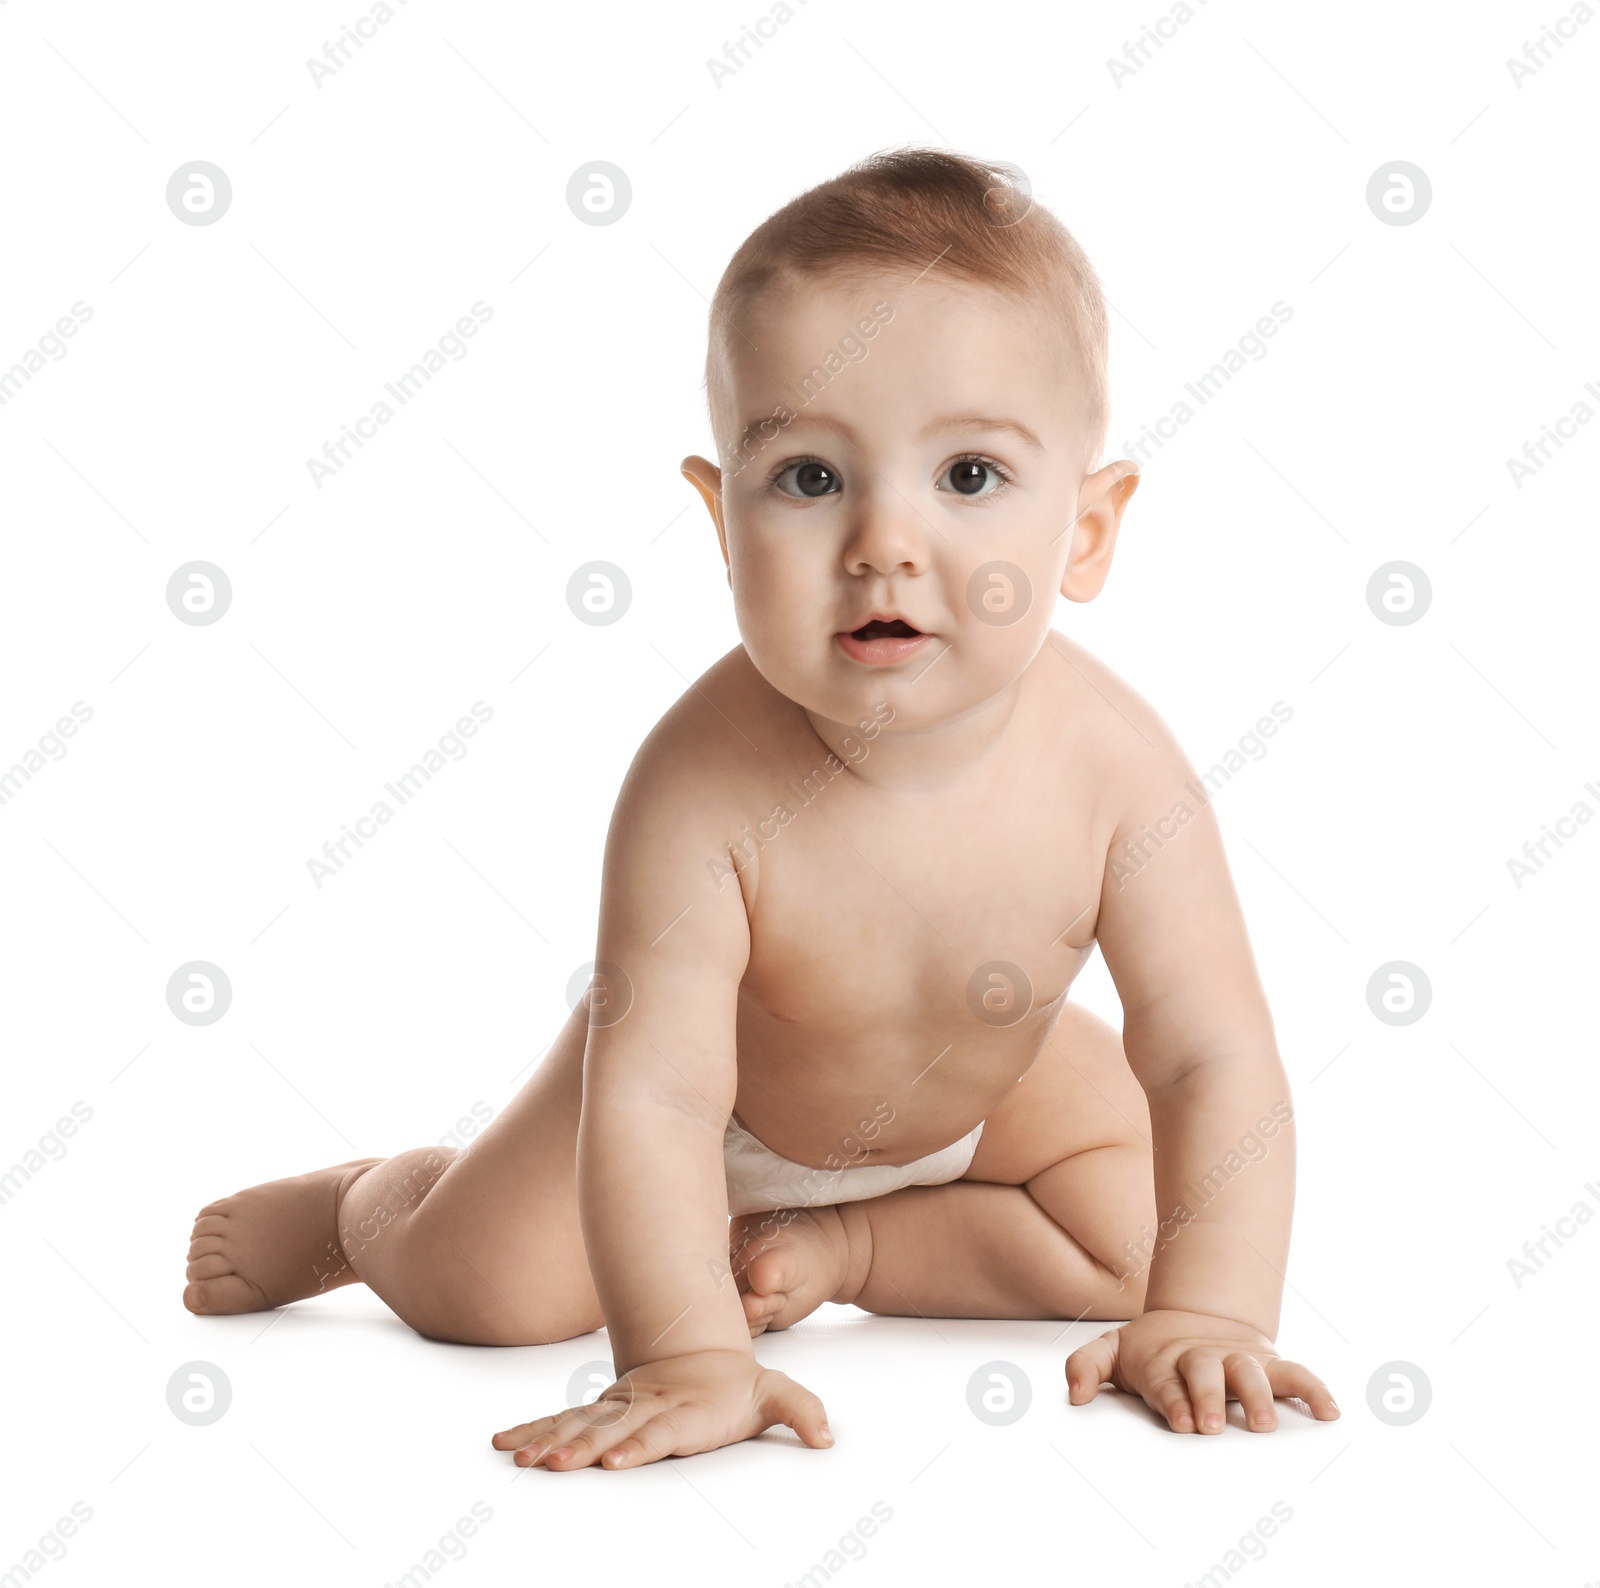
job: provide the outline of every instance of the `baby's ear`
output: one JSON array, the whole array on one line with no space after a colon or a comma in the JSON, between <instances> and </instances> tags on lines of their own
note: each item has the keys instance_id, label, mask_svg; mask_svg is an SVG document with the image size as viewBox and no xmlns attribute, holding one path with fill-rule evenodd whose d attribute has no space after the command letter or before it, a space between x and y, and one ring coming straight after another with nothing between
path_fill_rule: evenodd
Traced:
<instances>
[{"instance_id":1,"label":"baby's ear","mask_svg":"<svg viewBox=\"0 0 1600 1588\"><path fill-rule=\"evenodd\" d=\"M695 486L707 506L715 526L721 551L726 569L729 561L722 505L722 480L720 467L701 456L694 455L684 459L680 466L681 474ZM731 588L731 568L728 575Z\"/></svg>"},{"instance_id":2,"label":"baby's ear","mask_svg":"<svg viewBox=\"0 0 1600 1588\"><path fill-rule=\"evenodd\" d=\"M1109 464L1085 478L1080 489L1078 514L1072 529L1071 548L1061 584L1061 594L1077 602L1092 601L1100 592L1108 575L1123 511L1140 480L1137 465L1126 459Z\"/></svg>"}]
</instances>

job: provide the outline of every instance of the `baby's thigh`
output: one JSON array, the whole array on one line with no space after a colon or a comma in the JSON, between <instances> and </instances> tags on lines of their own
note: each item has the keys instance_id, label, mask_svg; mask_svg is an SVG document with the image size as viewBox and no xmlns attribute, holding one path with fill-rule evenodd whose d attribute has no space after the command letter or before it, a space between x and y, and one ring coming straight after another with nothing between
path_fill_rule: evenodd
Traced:
<instances>
[{"instance_id":1,"label":"baby's thigh","mask_svg":"<svg viewBox=\"0 0 1600 1588\"><path fill-rule=\"evenodd\" d=\"M1154 1191L1148 1104L1127 1062L1118 1031L1086 1009L1068 1001L1043 1052L1002 1103L989 1114L966 1179L1025 1186L1038 1204L1100 1261L1113 1269L1128 1266L1122 1244L1154 1224Z\"/></svg>"},{"instance_id":2,"label":"baby's thigh","mask_svg":"<svg viewBox=\"0 0 1600 1588\"><path fill-rule=\"evenodd\" d=\"M998 1107L987 1116L977 1151L965 1178L1022 1185L1059 1162L1104 1148L1134 1148L1149 1154L1150 1126L1147 1099L1127 1062L1118 1031L1082 1006L1067 1002L1043 1051Z\"/></svg>"},{"instance_id":3,"label":"baby's thigh","mask_svg":"<svg viewBox=\"0 0 1600 1588\"><path fill-rule=\"evenodd\" d=\"M451 1164L422 1203L406 1235L410 1249L395 1282L423 1292L413 1303L434 1325L412 1324L438 1337L508 1344L541 1343L600 1328L602 1316L587 1264L578 1213L576 1178L576 1139L581 1105L586 1013L581 1003L523 1088ZM373 1286L406 1318L407 1312L377 1284Z\"/></svg>"}]
</instances>

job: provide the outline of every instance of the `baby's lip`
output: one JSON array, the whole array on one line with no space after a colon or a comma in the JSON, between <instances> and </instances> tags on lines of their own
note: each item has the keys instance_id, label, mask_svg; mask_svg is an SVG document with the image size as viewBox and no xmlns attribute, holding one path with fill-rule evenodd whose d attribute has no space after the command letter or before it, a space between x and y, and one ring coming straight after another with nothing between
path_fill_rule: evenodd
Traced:
<instances>
[{"instance_id":1,"label":"baby's lip","mask_svg":"<svg viewBox=\"0 0 1600 1588\"><path fill-rule=\"evenodd\" d=\"M852 628L840 631L861 639L891 637L910 638L926 633L900 614L890 611L870 613L858 624Z\"/></svg>"}]
</instances>

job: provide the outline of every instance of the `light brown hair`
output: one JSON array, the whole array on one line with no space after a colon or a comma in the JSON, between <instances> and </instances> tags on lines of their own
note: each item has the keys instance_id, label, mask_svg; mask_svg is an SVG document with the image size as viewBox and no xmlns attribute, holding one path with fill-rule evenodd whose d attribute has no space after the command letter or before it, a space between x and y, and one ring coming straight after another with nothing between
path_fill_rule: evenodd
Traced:
<instances>
[{"instance_id":1,"label":"light brown hair","mask_svg":"<svg viewBox=\"0 0 1600 1588\"><path fill-rule=\"evenodd\" d=\"M1087 470L1096 464L1104 448L1109 415L1108 324L1101 283L1081 247L1055 215L1034 200L1010 169L942 150L910 147L876 154L794 198L760 224L737 249L719 283L711 304L705 383L713 427L726 389L726 345L741 312L757 297L789 276L866 280L887 273L959 280L987 286L1046 309L1064 334L1081 387Z\"/></svg>"}]
</instances>

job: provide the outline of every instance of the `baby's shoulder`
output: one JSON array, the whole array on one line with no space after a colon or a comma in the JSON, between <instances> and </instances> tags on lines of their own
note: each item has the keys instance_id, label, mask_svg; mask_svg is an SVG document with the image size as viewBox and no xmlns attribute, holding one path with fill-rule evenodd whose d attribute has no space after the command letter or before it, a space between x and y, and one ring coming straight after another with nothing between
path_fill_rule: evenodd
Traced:
<instances>
[{"instance_id":1,"label":"baby's shoulder","mask_svg":"<svg viewBox=\"0 0 1600 1588\"><path fill-rule=\"evenodd\" d=\"M1101 659L1053 628L1045 641L1055 660L1050 672L1057 697L1057 720L1072 758L1094 785L1118 803L1142 803L1142 796L1155 789L1180 786L1193 770L1176 736L1150 701Z\"/></svg>"},{"instance_id":2,"label":"baby's shoulder","mask_svg":"<svg viewBox=\"0 0 1600 1588\"><path fill-rule=\"evenodd\" d=\"M761 677L741 645L732 649L692 682L650 731L634 756L619 796L619 808L641 814L648 810L680 809L703 824L717 826L744 806L746 787L793 737L796 708Z\"/></svg>"}]
</instances>

